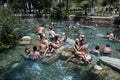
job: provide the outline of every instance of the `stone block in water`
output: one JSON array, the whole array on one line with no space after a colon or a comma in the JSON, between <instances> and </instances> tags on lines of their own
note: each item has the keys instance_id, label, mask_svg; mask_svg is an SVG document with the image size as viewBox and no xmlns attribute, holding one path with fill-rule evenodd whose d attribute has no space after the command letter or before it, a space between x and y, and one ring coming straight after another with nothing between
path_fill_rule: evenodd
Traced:
<instances>
[{"instance_id":1,"label":"stone block in water","mask_svg":"<svg viewBox=\"0 0 120 80\"><path fill-rule=\"evenodd\" d=\"M23 45L27 45L31 43L31 41L20 41L20 44Z\"/></svg>"},{"instance_id":2,"label":"stone block in water","mask_svg":"<svg viewBox=\"0 0 120 80\"><path fill-rule=\"evenodd\" d=\"M72 53L73 52L69 52L63 51L61 54L62 57L69 57Z\"/></svg>"},{"instance_id":3,"label":"stone block in water","mask_svg":"<svg viewBox=\"0 0 120 80\"><path fill-rule=\"evenodd\" d=\"M29 36L24 36L20 39L23 41L31 41L33 39Z\"/></svg>"},{"instance_id":4,"label":"stone block in water","mask_svg":"<svg viewBox=\"0 0 120 80\"><path fill-rule=\"evenodd\" d=\"M102 70L102 67L98 65L94 65L94 69L99 71Z\"/></svg>"},{"instance_id":5,"label":"stone block in water","mask_svg":"<svg viewBox=\"0 0 120 80\"><path fill-rule=\"evenodd\" d=\"M27 45L31 43L32 38L29 36L23 36L20 41L20 44L23 45Z\"/></svg>"}]
</instances>

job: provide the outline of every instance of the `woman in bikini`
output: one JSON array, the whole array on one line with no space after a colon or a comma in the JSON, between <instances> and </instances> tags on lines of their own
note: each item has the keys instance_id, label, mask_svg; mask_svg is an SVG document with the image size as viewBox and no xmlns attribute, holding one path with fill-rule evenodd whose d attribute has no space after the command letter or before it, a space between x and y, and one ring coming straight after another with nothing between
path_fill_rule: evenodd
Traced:
<instances>
[{"instance_id":1,"label":"woman in bikini","mask_svg":"<svg viewBox=\"0 0 120 80\"><path fill-rule=\"evenodd\" d=\"M53 55L54 51L54 49L52 45L50 44L48 48L46 50L43 56L49 57Z\"/></svg>"}]
</instances>

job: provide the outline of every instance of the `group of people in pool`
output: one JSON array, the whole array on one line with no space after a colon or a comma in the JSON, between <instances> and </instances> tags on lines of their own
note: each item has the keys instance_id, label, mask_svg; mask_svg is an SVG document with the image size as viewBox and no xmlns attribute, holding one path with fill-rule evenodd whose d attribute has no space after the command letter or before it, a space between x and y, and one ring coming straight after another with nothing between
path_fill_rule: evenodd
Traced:
<instances>
[{"instance_id":1,"label":"group of people in pool","mask_svg":"<svg viewBox=\"0 0 120 80\"><path fill-rule=\"evenodd\" d=\"M36 46L33 47L33 50L30 50L26 48L25 51L29 57L35 59L39 57L40 56L46 57L50 57L55 53L53 52L61 46L61 44L66 43L67 43L67 35L66 37L64 33L62 33L62 38L59 39L54 30L51 26L50 29L48 37L45 34L45 28L47 28L43 25L41 25L38 29L37 31L36 31L39 36L40 42L41 42L40 44L39 51L38 51ZM82 60L83 61L84 61L88 63L89 63L89 60L87 58L88 53L89 53L88 45L86 43L85 36L83 35L79 36L75 41L74 50L73 54L69 56L67 60L64 62L67 62L71 60L72 58L76 58L78 59L77 64L80 64ZM112 50L113 49L111 49L109 44L106 44L105 48L104 46L103 49L102 55L103 55L107 56L111 54ZM99 55L100 53L100 48L101 47L97 46L95 48L90 51L90 53L94 54L95 55ZM80 33L79 29L78 32L79 33ZM69 24L68 28L70 26Z\"/></svg>"},{"instance_id":2,"label":"group of people in pool","mask_svg":"<svg viewBox=\"0 0 120 80\"><path fill-rule=\"evenodd\" d=\"M29 50L28 48L25 48L25 51L29 57L29 58L36 59L39 57L43 57L41 56L46 57L51 57L54 53L54 51L60 47L63 43L67 43L67 36L64 35L66 34L62 33L62 37L59 39L57 35L56 37L56 34L53 28L51 26L50 29L48 37L45 35L45 28L47 28L43 25L41 25L36 31L36 32L39 36L40 44L39 49L38 51L37 46L33 46L33 50Z\"/></svg>"}]
</instances>

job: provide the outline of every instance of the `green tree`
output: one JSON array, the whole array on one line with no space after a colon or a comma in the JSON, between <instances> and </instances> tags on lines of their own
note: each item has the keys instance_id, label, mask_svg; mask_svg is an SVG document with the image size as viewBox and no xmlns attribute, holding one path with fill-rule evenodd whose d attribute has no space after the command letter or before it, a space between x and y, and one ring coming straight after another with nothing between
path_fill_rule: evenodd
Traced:
<instances>
[{"instance_id":1,"label":"green tree","mask_svg":"<svg viewBox=\"0 0 120 80\"><path fill-rule=\"evenodd\" d=\"M104 6L109 5L109 8L113 7L111 6L113 5L120 0L103 0L102 5Z\"/></svg>"},{"instance_id":2,"label":"green tree","mask_svg":"<svg viewBox=\"0 0 120 80\"><path fill-rule=\"evenodd\" d=\"M83 1L81 2L81 6L85 11L85 15L87 15L87 8L91 7L90 6L89 2L87 1Z\"/></svg>"},{"instance_id":3,"label":"green tree","mask_svg":"<svg viewBox=\"0 0 120 80\"><path fill-rule=\"evenodd\" d=\"M8 10L1 10L0 13L0 24L1 22L0 27L1 25L0 30L1 30L0 33L0 45L1 43L0 47L0 51L2 51L2 50L7 48L14 47L15 46L17 42L20 37L18 33L16 32L18 31L14 31L14 28L18 25L19 21L19 19L15 18L17 17L11 16L12 12Z\"/></svg>"}]
</instances>

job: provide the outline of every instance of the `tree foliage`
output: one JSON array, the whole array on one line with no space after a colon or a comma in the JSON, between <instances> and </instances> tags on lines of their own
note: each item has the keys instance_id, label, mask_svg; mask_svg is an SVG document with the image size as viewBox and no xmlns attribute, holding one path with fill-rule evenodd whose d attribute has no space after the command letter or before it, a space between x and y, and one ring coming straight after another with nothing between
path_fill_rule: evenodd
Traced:
<instances>
[{"instance_id":1,"label":"tree foliage","mask_svg":"<svg viewBox=\"0 0 120 80\"><path fill-rule=\"evenodd\" d=\"M19 20L15 17L10 15L13 13L9 10L1 10L0 13L0 24L1 22L0 27L0 51L2 51L2 50L7 48L14 47L15 46L17 42L20 37L18 33L16 33L18 32L14 30L17 25L18 27Z\"/></svg>"}]
</instances>

